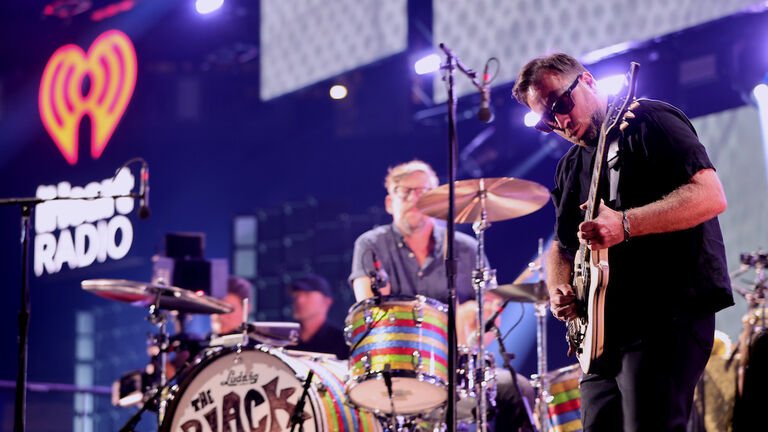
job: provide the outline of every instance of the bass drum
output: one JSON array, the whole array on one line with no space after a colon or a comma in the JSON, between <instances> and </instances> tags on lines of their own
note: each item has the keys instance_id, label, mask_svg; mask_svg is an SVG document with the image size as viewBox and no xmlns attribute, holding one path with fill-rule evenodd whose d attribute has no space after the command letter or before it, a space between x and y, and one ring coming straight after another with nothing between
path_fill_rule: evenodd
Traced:
<instances>
[{"instance_id":1,"label":"bass drum","mask_svg":"<svg viewBox=\"0 0 768 432\"><path fill-rule=\"evenodd\" d=\"M314 371L303 413L303 430L307 432L353 431L358 432L380 432L380 425L371 414L359 412L347 405L343 379L346 372L345 363L322 355L289 355L277 349L260 346L255 348L243 348L239 352L233 348L216 348L200 356L193 368L185 377L171 398L161 430L177 432L240 431L291 431L290 419L303 391L303 384L310 370Z\"/></svg>"}]
</instances>

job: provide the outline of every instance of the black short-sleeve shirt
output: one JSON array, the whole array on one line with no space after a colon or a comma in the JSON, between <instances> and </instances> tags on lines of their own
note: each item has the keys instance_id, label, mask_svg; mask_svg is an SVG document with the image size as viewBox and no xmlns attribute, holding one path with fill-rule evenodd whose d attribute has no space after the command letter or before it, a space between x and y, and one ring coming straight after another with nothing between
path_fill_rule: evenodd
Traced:
<instances>
[{"instance_id":1,"label":"black short-sleeve shirt","mask_svg":"<svg viewBox=\"0 0 768 432\"><path fill-rule=\"evenodd\" d=\"M613 311L612 316L630 327L654 315L679 316L714 312L733 304L723 241L717 217L689 229L675 232L636 237L609 249L609 284L606 296L607 310ZM616 210L632 209L659 200L690 180L700 170L714 168L689 119L681 111L664 102L642 99L639 106L632 112L637 116L618 139L618 164L619 175L616 199L609 204ZM555 238L569 254L574 255L579 244L576 234L585 214L578 206L587 200L594 161L595 148L574 145L558 163L552 197L556 210ZM602 192L609 189L604 179L599 187ZM599 193L607 201L607 195Z\"/></svg>"}]
</instances>

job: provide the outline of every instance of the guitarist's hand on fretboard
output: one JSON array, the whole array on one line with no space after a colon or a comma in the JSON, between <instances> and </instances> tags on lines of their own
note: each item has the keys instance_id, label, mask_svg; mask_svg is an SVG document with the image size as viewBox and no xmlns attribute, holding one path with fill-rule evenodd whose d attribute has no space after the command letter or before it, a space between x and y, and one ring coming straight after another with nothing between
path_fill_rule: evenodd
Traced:
<instances>
[{"instance_id":1,"label":"guitarist's hand on fretboard","mask_svg":"<svg viewBox=\"0 0 768 432\"><path fill-rule=\"evenodd\" d=\"M562 321L566 321L577 318L576 304L575 301L576 297L573 288L568 284L558 284L560 285L550 286L548 288L550 299L550 303L552 314L558 319Z\"/></svg>"},{"instance_id":2,"label":"guitarist's hand on fretboard","mask_svg":"<svg viewBox=\"0 0 768 432\"><path fill-rule=\"evenodd\" d=\"M608 248L624 241L623 216L622 212L615 211L606 206L601 199L598 210L598 216L593 220L582 222L579 226L579 231L577 234L580 243L588 246L590 250L600 250ZM583 204L581 209L585 209L585 204Z\"/></svg>"}]
</instances>

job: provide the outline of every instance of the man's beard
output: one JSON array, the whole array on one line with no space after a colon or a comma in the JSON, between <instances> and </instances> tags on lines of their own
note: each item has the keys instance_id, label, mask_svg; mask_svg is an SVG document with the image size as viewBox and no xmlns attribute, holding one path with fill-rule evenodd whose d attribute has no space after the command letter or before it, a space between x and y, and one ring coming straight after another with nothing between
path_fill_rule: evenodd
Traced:
<instances>
[{"instance_id":1,"label":"man's beard","mask_svg":"<svg viewBox=\"0 0 768 432\"><path fill-rule=\"evenodd\" d=\"M590 118L590 121L588 126L581 138L586 145L592 147L597 146L599 135L600 130L606 114L599 109L595 110Z\"/></svg>"}]
</instances>

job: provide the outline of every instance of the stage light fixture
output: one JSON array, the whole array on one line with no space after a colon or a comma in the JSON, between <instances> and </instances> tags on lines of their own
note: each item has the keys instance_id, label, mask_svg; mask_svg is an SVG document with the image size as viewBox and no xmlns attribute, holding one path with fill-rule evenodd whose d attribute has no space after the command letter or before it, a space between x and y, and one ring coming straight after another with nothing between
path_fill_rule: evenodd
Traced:
<instances>
[{"instance_id":1,"label":"stage light fixture","mask_svg":"<svg viewBox=\"0 0 768 432\"><path fill-rule=\"evenodd\" d=\"M760 83L753 88L752 92L752 96L757 106L760 125L762 134L764 163L766 168L766 174L768 177L768 85L765 83Z\"/></svg>"},{"instance_id":2,"label":"stage light fixture","mask_svg":"<svg viewBox=\"0 0 768 432\"><path fill-rule=\"evenodd\" d=\"M422 75L430 73L435 72L440 69L441 61L440 57L436 54L431 54L415 62L414 67L415 71L418 75Z\"/></svg>"},{"instance_id":3,"label":"stage light fixture","mask_svg":"<svg viewBox=\"0 0 768 432\"><path fill-rule=\"evenodd\" d=\"M347 96L348 92L346 87L342 85L335 85L331 87L329 92L332 99L336 99L337 100L345 98Z\"/></svg>"},{"instance_id":4,"label":"stage light fixture","mask_svg":"<svg viewBox=\"0 0 768 432\"><path fill-rule=\"evenodd\" d=\"M536 113L532 111L530 111L525 114L524 119L524 124L528 127L533 127L537 124L540 119L540 116Z\"/></svg>"},{"instance_id":5,"label":"stage light fixture","mask_svg":"<svg viewBox=\"0 0 768 432\"><path fill-rule=\"evenodd\" d=\"M765 83L761 83L754 87L752 93L754 98L758 105L761 109L768 108L768 87Z\"/></svg>"},{"instance_id":6,"label":"stage light fixture","mask_svg":"<svg viewBox=\"0 0 768 432\"><path fill-rule=\"evenodd\" d=\"M208 14L217 10L223 6L223 0L197 0L195 4L196 11L200 14Z\"/></svg>"}]
</instances>

